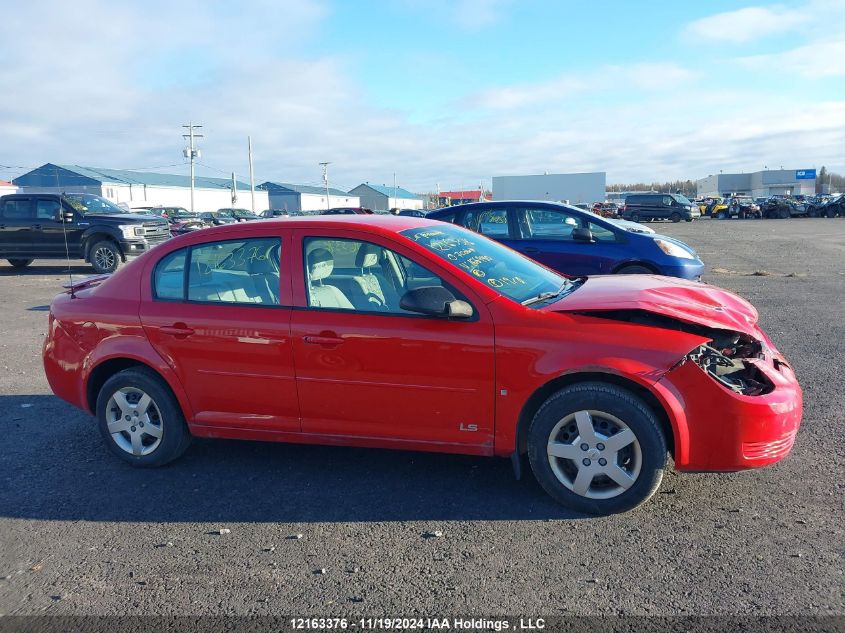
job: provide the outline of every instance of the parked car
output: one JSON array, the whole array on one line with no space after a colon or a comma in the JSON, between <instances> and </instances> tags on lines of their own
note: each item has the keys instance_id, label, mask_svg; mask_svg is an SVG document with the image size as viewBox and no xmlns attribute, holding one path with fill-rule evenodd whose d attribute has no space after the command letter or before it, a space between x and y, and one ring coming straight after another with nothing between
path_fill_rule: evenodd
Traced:
<instances>
[{"instance_id":1,"label":"parked car","mask_svg":"<svg viewBox=\"0 0 845 633\"><path fill-rule=\"evenodd\" d=\"M91 264L97 273L113 272L126 260L146 252L170 238L168 223L160 217L127 212L107 199L91 194L33 194L6 195L0 198L0 258L7 259L12 266L19 269L29 266L34 259L83 259Z\"/></svg>"},{"instance_id":2,"label":"parked car","mask_svg":"<svg viewBox=\"0 0 845 633\"><path fill-rule=\"evenodd\" d=\"M502 201L459 205L432 212L426 217L461 225L491 237L557 271L574 276L620 273L652 273L698 280L704 269L704 265L691 247L678 240L657 234L634 233L609 220L574 207L557 203L534 201Z\"/></svg>"},{"instance_id":3,"label":"parked car","mask_svg":"<svg viewBox=\"0 0 845 633\"><path fill-rule=\"evenodd\" d=\"M445 223L410 217L324 218L314 217L213 228L176 238L110 276L89 277L52 301L43 355L46 376L55 395L96 416L99 430L111 453L135 467L160 466L182 455L194 436L393 448L510 457L518 474L526 456L538 481L553 498L576 511L601 514L625 511L642 503L658 489L670 454L678 471L736 471L779 462L792 448L802 414L802 392L789 364L757 324L757 313L747 300L712 286L658 276L566 278L479 234Z\"/></svg>"},{"instance_id":4,"label":"parked car","mask_svg":"<svg viewBox=\"0 0 845 633\"><path fill-rule=\"evenodd\" d=\"M614 202L597 202L592 205L592 212L602 217L609 218L618 218L619 214L620 205Z\"/></svg>"},{"instance_id":5,"label":"parked car","mask_svg":"<svg viewBox=\"0 0 845 633\"><path fill-rule=\"evenodd\" d=\"M267 209L258 215L263 219L267 219L285 217L299 217L304 215L303 212L297 210L277 209Z\"/></svg>"},{"instance_id":6,"label":"parked car","mask_svg":"<svg viewBox=\"0 0 845 633\"><path fill-rule=\"evenodd\" d=\"M723 208L712 215L716 219L726 219L737 218L741 219L752 218L762 218L761 209L750 196L734 196L724 202Z\"/></svg>"},{"instance_id":7,"label":"parked car","mask_svg":"<svg viewBox=\"0 0 845 633\"><path fill-rule=\"evenodd\" d=\"M822 198L808 204L806 209L808 217L845 217L845 195Z\"/></svg>"},{"instance_id":8,"label":"parked car","mask_svg":"<svg viewBox=\"0 0 845 633\"><path fill-rule=\"evenodd\" d=\"M171 234L174 236L206 228L212 225L200 218L199 214L191 212L181 207L166 207L164 210L164 216L169 223Z\"/></svg>"},{"instance_id":9,"label":"parked car","mask_svg":"<svg viewBox=\"0 0 845 633\"><path fill-rule=\"evenodd\" d=\"M322 212L321 215L343 215L366 214L371 214L375 213L371 209L360 207L340 207L336 208L332 208Z\"/></svg>"},{"instance_id":10,"label":"parked car","mask_svg":"<svg viewBox=\"0 0 845 633\"><path fill-rule=\"evenodd\" d=\"M236 223L237 221L233 215L227 214L223 214L216 212L199 212L199 218L208 224L217 226Z\"/></svg>"},{"instance_id":11,"label":"parked car","mask_svg":"<svg viewBox=\"0 0 845 633\"><path fill-rule=\"evenodd\" d=\"M605 218L610 222L615 225L628 231L636 233L640 233L655 234L657 231L646 225L616 218Z\"/></svg>"},{"instance_id":12,"label":"parked car","mask_svg":"<svg viewBox=\"0 0 845 633\"><path fill-rule=\"evenodd\" d=\"M649 193L645 194L632 194L626 197L625 203L619 215L623 219L638 222L642 220L668 219L674 222L685 220L689 222L701 216L699 208L681 194L675 194Z\"/></svg>"},{"instance_id":13,"label":"parked car","mask_svg":"<svg viewBox=\"0 0 845 633\"><path fill-rule=\"evenodd\" d=\"M255 220L259 219L257 215L246 209L236 208L222 208L217 210L217 215L225 217L232 217L237 222L242 222Z\"/></svg>"},{"instance_id":14,"label":"parked car","mask_svg":"<svg viewBox=\"0 0 845 633\"><path fill-rule=\"evenodd\" d=\"M761 213L763 218L772 219L784 219L792 217L798 217L806 215L806 209L799 205L793 200L785 197L771 196L761 207Z\"/></svg>"},{"instance_id":15,"label":"parked car","mask_svg":"<svg viewBox=\"0 0 845 633\"><path fill-rule=\"evenodd\" d=\"M401 209L396 209L395 212L392 212L393 215L405 216L414 217L426 217L425 211L418 209L407 209L403 208Z\"/></svg>"}]
</instances>

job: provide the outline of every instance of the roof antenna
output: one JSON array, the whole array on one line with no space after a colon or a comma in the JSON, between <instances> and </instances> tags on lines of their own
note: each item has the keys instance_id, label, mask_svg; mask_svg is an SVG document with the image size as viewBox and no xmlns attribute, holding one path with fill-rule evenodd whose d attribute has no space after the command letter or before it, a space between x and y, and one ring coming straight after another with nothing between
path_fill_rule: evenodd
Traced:
<instances>
[{"instance_id":1,"label":"roof antenna","mask_svg":"<svg viewBox=\"0 0 845 633\"><path fill-rule=\"evenodd\" d=\"M69 256L69 251L66 227L66 218L63 205L65 193L63 190L59 195L59 221L61 222L63 231L64 245L66 254L67 270L69 279L70 291L70 295L72 299L76 299L73 280L71 272L71 262ZM56 188L60 190L58 171L58 167L55 165Z\"/></svg>"}]
</instances>

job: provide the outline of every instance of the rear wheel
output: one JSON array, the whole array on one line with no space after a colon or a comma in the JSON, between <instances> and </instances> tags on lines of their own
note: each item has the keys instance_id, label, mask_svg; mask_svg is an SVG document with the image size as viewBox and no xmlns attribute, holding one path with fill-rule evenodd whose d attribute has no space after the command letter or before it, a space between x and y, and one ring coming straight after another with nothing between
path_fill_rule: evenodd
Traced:
<instances>
[{"instance_id":1,"label":"rear wheel","mask_svg":"<svg viewBox=\"0 0 845 633\"><path fill-rule=\"evenodd\" d=\"M633 213L632 215L631 213L630 219L631 221L636 223L640 222L640 218L639 214L635 213Z\"/></svg>"},{"instance_id":2,"label":"rear wheel","mask_svg":"<svg viewBox=\"0 0 845 633\"><path fill-rule=\"evenodd\" d=\"M12 258L7 260L13 268L22 269L27 267L35 260L31 259Z\"/></svg>"},{"instance_id":3,"label":"rear wheel","mask_svg":"<svg viewBox=\"0 0 845 633\"><path fill-rule=\"evenodd\" d=\"M554 394L538 411L531 424L528 435L529 459L535 476L546 492L560 503L577 511L593 514L609 514L629 510L643 503L655 493L661 482L667 459L666 442L654 412L630 392L614 385L598 382L571 385Z\"/></svg>"},{"instance_id":4,"label":"rear wheel","mask_svg":"<svg viewBox=\"0 0 845 633\"><path fill-rule=\"evenodd\" d=\"M100 431L110 451L123 460L137 467L151 467L163 465L180 456L188 447L191 437L177 401L163 380L152 371L144 368L130 368L116 374L106 381L97 398L97 418Z\"/></svg>"},{"instance_id":5,"label":"rear wheel","mask_svg":"<svg viewBox=\"0 0 845 633\"><path fill-rule=\"evenodd\" d=\"M89 255L89 260L96 272L101 274L114 272L119 266L121 257L120 252L117 246L114 242L107 240L103 240L94 244L91 248Z\"/></svg>"}]
</instances>

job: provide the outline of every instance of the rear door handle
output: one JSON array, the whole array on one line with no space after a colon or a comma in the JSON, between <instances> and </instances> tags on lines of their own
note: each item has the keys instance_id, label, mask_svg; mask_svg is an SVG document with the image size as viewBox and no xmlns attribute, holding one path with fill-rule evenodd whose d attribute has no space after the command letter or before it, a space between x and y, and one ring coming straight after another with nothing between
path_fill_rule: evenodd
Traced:
<instances>
[{"instance_id":1,"label":"rear door handle","mask_svg":"<svg viewBox=\"0 0 845 633\"><path fill-rule=\"evenodd\" d=\"M319 336L307 335L303 337L303 341L307 344L320 345L338 345L344 343L344 339L336 336Z\"/></svg>"},{"instance_id":2,"label":"rear door handle","mask_svg":"<svg viewBox=\"0 0 845 633\"><path fill-rule=\"evenodd\" d=\"M163 326L159 328L163 334L170 335L177 337L186 337L194 334L194 330L181 323L177 323L172 326Z\"/></svg>"},{"instance_id":3,"label":"rear door handle","mask_svg":"<svg viewBox=\"0 0 845 633\"><path fill-rule=\"evenodd\" d=\"M535 247L525 247L521 250L526 253L535 253L539 252L539 249Z\"/></svg>"}]
</instances>

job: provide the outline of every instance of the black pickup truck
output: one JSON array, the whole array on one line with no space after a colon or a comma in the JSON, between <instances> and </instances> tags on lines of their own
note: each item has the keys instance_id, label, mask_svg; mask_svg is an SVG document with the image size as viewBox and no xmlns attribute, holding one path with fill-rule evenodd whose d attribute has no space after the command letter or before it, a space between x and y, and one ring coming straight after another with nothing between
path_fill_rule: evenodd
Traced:
<instances>
[{"instance_id":1,"label":"black pickup truck","mask_svg":"<svg viewBox=\"0 0 845 633\"><path fill-rule=\"evenodd\" d=\"M48 194L24 193L0 197L0 259L6 258L13 267L24 268L37 258L63 259L68 256L73 259L83 259L91 264L97 273L111 273L128 258L142 254L171 237L166 219L127 212L105 198L90 194Z\"/></svg>"}]
</instances>

